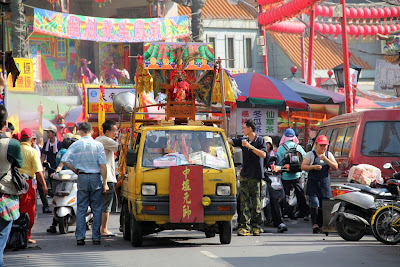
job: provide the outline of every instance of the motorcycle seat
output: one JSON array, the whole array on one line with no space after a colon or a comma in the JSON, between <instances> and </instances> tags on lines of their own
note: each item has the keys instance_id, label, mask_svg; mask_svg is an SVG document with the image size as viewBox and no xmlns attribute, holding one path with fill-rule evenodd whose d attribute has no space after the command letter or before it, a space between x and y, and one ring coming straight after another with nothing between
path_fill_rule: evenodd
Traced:
<instances>
[{"instance_id":1,"label":"motorcycle seat","mask_svg":"<svg viewBox=\"0 0 400 267\"><path fill-rule=\"evenodd\" d=\"M384 196L387 194L385 193L390 193L388 189L386 188L372 188L368 186L360 184L352 183L348 185L350 185L359 189L362 191L373 195Z\"/></svg>"}]
</instances>

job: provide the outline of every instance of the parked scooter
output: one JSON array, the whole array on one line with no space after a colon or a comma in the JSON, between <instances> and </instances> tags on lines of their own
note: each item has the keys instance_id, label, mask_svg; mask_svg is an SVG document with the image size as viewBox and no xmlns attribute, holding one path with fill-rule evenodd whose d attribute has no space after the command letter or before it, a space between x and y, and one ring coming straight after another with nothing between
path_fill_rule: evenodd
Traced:
<instances>
[{"instance_id":1,"label":"parked scooter","mask_svg":"<svg viewBox=\"0 0 400 267\"><path fill-rule=\"evenodd\" d=\"M391 193L388 188L372 188L369 186L353 183L347 183L345 184L332 184L332 190L333 198L340 201L334 205L331 212L332 217L328 225L330 225L335 223L338 234L344 239L348 241L358 241L367 233L369 233L371 228L370 224L372 216L378 208L380 208L382 201L392 201L398 199L398 194Z\"/></svg>"},{"instance_id":2,"label":"parked scooter","mask_svg":"<svg viewBox=\"0 0 400 267\"><path fill-rule=\"evenodd\" d=\"M388 202L386 201L381 201L382 205L373 215L371 221L371 226L372 232L376 239L384 244L393 245L400 243L400 198L398 197L397 201ZM393 175L393 179L389 179L386 184L389 191L394 195L400 196L400 172L398 172ZM388 163L383 167L388 169L390 168L394 169L392 164Z\"/></svg>"},{"instance_id":3,"label":"parked scooter","mask_svg":"<svg viewBox=\"0 0 400 267\"><path fill-rule=\"evenodd\" d=\"M53 213L54 217L58 222L60 234L64 234L68 233L69 226L76 224L77 206L77 181L78 177L75 173L70 170L63 170L58 173L53 173L53 179L61 181L57 186L54 192L53 203ZM93 215L90 206L86 214L86 220L87 228L88 230L93 220Z\"/></svg>"}]
</instances>

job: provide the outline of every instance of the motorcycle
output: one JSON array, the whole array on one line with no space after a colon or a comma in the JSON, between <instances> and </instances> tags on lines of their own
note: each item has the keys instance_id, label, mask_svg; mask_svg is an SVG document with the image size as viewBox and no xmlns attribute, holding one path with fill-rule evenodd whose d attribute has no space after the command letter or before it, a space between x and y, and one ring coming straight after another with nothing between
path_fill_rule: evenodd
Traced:
<instances>
[{"instance_id":1,"label":"motorcycle","mask_svg":"<svg viewBox=\"0 0 400 267\"><path fill-rule=\"evenodd\" d=\"M77 206L77 181L78 177L75 173L70 170L63 170L58 173L52 174L52 178L61 182L56 186L52 203L53 205L53 213L54 217L58 222L60 234L64 234L68 233L69 226L76 224ZM90 207L89 207L85 217L86 221L87 229L89 229L92 223L93 219L93 215Z\"/></svg>"},{"instance_id":2,"label":"motorcycle","mask_svg":"<svg viewBox=\"0 0 400 267\"><path fill-rule=\"evenodd\" d=\"M391 192L386 186L382 186L382 188L372 188L366 185L351 183L347 183L345 184L335 184L331 185L334 200L338 201L333 207L331 213L331 218L329 225L335 225L338 233L344 240L351 241L358 241L366 234L371 232L371 223L372 215L382 206L382 202L389 201L396 201L399 195L394 192ZM393 175L396 176L398 172Z\"/></svg>"},{"instance_id":3,"label":"motorcycle","mask_svg":"<svg viewBox=\"0 0 400 267\"><path fill-rule=\"evenodd\" d=\"M400 197L395 201L390 202L384 201L380 201L381 207L376 211L372 217L371 222L371 229L374 236L377 240L385 244L394 245L400 243ZM388 179L387 184L388 190L393 194L399 196L400 194L400 172L393 175L393 179ZM385 168L393 168L392 164L387 163Z\"/></svg>"}]
</instances>

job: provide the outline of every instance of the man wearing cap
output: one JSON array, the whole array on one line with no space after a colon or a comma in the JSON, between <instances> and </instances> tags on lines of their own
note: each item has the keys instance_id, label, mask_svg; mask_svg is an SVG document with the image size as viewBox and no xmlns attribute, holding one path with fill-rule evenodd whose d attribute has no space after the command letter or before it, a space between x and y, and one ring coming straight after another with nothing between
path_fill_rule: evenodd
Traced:
<instances>
[{"instance_id":1,"label":"man wearing cap","mask_svg":"<svg viewBox=\"0 0 400 267\"><path fill-rule=\"evenodd\" d=\"M44 195L47 195L47 186L44 179L42 166L36 150L31 146L33 142L33 131L28 128L24 128L21 132L20 145L23 158L23 164L19 171L23 176L27 177L27 181L29 185L29 189L28 192L20 196L20 212L28 213L30 220L28 235L28 243L36 243L36 241L31 239L31 230L33 226L35 217L36 203L36 197L37 179L41 184L43 189Z\"/></svg>"},{"instance_id":2,"label":"man wearing cap","mask_svg":"<svg viewBox=\"0 0 400 267\"><path fill-rule=\"evenodd\" d=\"M331 168L335 170L338 168L338 164L335 159L332 153L328 151L329 141L325 135L319 135L316 140L316 149L307 153L304 157L301 169L308 172L307 189L306 193L309 197L312 226L313 233L318 233L323 224L322 209L321 210L322 199L328 199L332 197L332 193L331 191L329 169Z\"/></svg>"},{"instance_id":3,"label":"man wearing cap","mask_svg":"<svg viewBox=\"0 0 400 267\"><path fill-rule=\"evenodd\" d=\"M42 150L41 163L43 164L46 160L50 167L51 168L47 168L47 176L50 181L51 186L52 184L52 180L51 175L55 170L57 168L56 159L57 152L62 149L62 143L56 138L57 132L57 128L52 125L45 130L48 138ZM51 213L47 199L47 198L42 195L41 189L41 184L38 184L38 188L39 192L43 205L43 213ZM55 189L52 185L52 190L56 190Z\"/></svg>"},{"instance_id":4,"label":"man wearing cap","mask_svg":"<svg viewBox=\"0 0 400 267\"><path fill-rule=\"evenodd\" d=\"M103 145L91 137L93 131L91 124L87 122L83 122L79 127L80 135L82 136L80 140L73 143L69 148L62 158L62 161L66 167L78 174L77 210L76 229L75 234L78 245L85 245L86 225L85 217L89 204L93 213L92 240L94 245L99 245L101 237L100 229L102 218L102 208L103 206L102 193L107 193L109 189L107 182L107 161Z\"/></svg>"},{"instance_id":5,"label":"man wearing cap","mask_svg":"<svg viewBox=\"0 0 400 267\"><path fill-rule=\"evenodd\" d=\"M301 177L301 172L296 172L292 173L282 172L282 182L286 196L289 196L291 188L294 188L300 213L298 217L304 217L305 220L308 220L309 210L306 200L304 192L303 182L300 177ZM285 130L285 131L280 141L278 150L277 151L278 160L278 164L282 164L285 155L288 150L296 146L296 150L304 157L306 153L302 147L298 144L298 140L293 129L289 128ZM294 218L294 216L291 212L291 208L286 200L284 206L284 217L290 217Z\"/></svg>"}]
</instances>

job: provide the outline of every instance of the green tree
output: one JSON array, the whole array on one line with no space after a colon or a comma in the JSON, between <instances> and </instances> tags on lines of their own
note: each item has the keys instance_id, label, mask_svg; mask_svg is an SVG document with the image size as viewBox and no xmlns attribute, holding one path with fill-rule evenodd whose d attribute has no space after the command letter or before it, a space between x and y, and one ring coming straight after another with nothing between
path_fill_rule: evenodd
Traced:
<instances>
[{"instance_id":1,"label":"green tree","mask_svg":"<svg viewBox=\"0 0 400 267\"><path fill-rule=\"evenodd\" d=\"M179 4L186 6L190 6L191 11L192 15L192 37L194 41L199 42L203 42L204 32L203 28L204 28L202 13L202 8L205 6L206 0L172 0L173 1Z\"/></svg>"}]
</instances>

